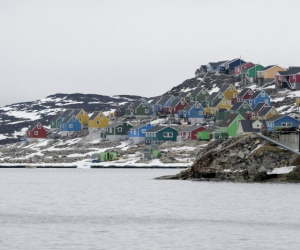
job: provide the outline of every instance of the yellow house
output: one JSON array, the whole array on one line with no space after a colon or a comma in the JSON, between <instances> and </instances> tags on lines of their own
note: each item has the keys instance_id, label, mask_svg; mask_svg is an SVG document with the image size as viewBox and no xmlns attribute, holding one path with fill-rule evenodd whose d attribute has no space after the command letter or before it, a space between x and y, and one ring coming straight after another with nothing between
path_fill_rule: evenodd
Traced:
<instances>
[{"instance_id":1,"label":"yellow house","mask_svg":"<svg viewBox=\"0 0 300 250\"><path fill-rule=\"evenodd\" d=\"M276 110L277 109L273 106L269 107L265 107L258 115L257 118L260 120L267 120L272 117L280 115L280 113Z\"/></svg>"},{"instance_id":2,"label":"yellow house","mask_svg":"<svg viewBox=\"0 0 300 250\"><path fill-rule=\"evenodd\" d=\"M225 97L221 99L217 99L214 103L212 107L206 107L205 110L205 114L208 115L216 115L217 108L218 109L225 109L229 110L231 109L231 105L229 101L228 101Z\"/></svg>"},{"instance_id":3,"label":"yellow house","mask_svg":"<svg viewBox=\"0 0 300 250\"><path fill-rule=\"evenodd\" d=\"M268 82L273 82L271 81L275 80L275 76L278 71L285 71L287 70L279 66L275 65L271 65L264 68L259 71L257 71L257 76L259 83L260 86L264 86L262 85Z\"/></svg>"},{"instance_id":4,"label":"yellow house","mask_svg":"<svg viewBox=\"0 0 300 250\"><path fill-rule=\"evenodd\" d=\"M85 127L89 126L88 125L89 117L87 113L86 113L84 109L76 109L74 112L74 114L79 121L80 121L82 128Z\"/></svg>"},{"instance_id":5,"label":"yellow house","mask_svg":"<svg viewBox=\"0 0 300 250\"><path fill-rule=\"evenodd\" d=\"M232 101L232 98L237 98L237 97L239 93L237 89L231 84L225 84L220 88L219 92L221 92L229 102L231 105Z\"/></svg>"},{"instance_id":6,"label":"yellow house","mask_svg":"<svg viewBox=\"0 0 300 250\"><path fill-rule=\"evenodd\" d=\"M104 128L108 126L109 121L107 117L100 111L96 111L98 112L94 112L92 116L90 117L88 125L89 130L99 129L100 128Z\"/></svg>"}]
</instances>

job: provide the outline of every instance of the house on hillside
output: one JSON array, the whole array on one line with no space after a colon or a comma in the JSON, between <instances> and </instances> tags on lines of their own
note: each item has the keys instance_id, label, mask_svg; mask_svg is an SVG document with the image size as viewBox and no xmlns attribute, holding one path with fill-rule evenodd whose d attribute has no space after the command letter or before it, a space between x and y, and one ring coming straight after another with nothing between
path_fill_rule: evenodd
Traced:
<instances>
[{"instance_id":1,"label":"house on hillside","mask_svg":"<svg viewBox=\"0 0 300 250\"><path fill-rule=\"evenodd\" d=\"M264 121L256 120L241 120L238 125L237 135L244 134L256 134L261 132L261 128L262 129L266 127L266 123Z\"/></svg>"},{"instance_id":2,"label":"house on hillside","mask_svg":"<svg viewBox=\"0 0 300 250\"><path fill-rule=\"evenodd\" d=\"M245 62L245 63L238 65L234 67L234 74L237 75L241 75L243 69L247 68L248 67L253 66L255 65L251 62Z\"/></svg>"},{"instance_id":3,"label":"house on hillside","mask_svg":"<svg viewBox=\"0 0 300 250\"><path fill-rule=\"evenodd\" d=\"M288 115L277 115L279 116L274 116L266 120L267 127L269 131L272 131L281 128L293 127L298 129L299 127L299 121L296 119Z\"/></svg>"},{"instance_id":4,"label":"house on hillside","mask_svg":"<svg viewBox=\"0 0 300 250\"><path fill-rule=\"evenodd\" d=\"M175 97L172 95L165 95L167 96L163 96L157 103L157 104L153 105L155 106L155 111L161 114L162 114L165 109L166 111L166 108L170 106L170 104L174 101Z\"/></svg>"},{"instance_id":5,"label":"house on hillside","mask_svg":"<svg viewBox=\"0 0 300 250\"><path fill-rule=\"evenodd\" d=\"M198 125L194 125L190 126L187 126L183 128L179 131L179 135L181 139L184 139L197 140L197 133L206 129L204 126Z\"/></svg>"},{"instance_id":6,"label":"house on hillside","mask_svg":"<svg viewBox=\"0 0 300 250\"><path fill-rule=\"evenodd\" d=\"M255 106L256 107L251 110L253 111L250 111L246 112L246 117L244 118L249 119L256 120L258 119L258 115L262 112L265 107L269 107L269 104L267 103L259 103Z\"/></svg>"},{"instance_id":7,"label":"house on hillside","mask_svg":"<svg viewBox=\"0 0 300 250\"><path fill-rule=\"evenodd\" d=\"M232 137L236 136L238 127L239 121L243 120L243 117L239 114L231 114L219 125L219 129L218 133L215 134L216 139L224 139L230 137L228 136Z\"/></svg>"},{"instance_id":8,"label":"house on hillside","mask_svg":"<svg viewBox=\"0 0 300 250\"><path fill-rule=\"evenodd\" d=\"M162 98L162 96L157 96L159 97L154 97L150 102L150 104L152 108L154 114L157 114L159 107L158 103Z\"/></svg>"},{"instance_id":9,"label":"house on hillside","mask_svg":"<svg viewBox=\"0 0 300 250\"><path fill-rule=\"evenodd\" d=\"M246 100L252 108L254 108L260 103L267 103L269 106L271 102L271 100L269 96L266 92L265 90L256 90L253 95L248 99L246 99Z\"/></svg>"},{"instance_id":10,"label":"house on hillside","mask_svg":"<svg viewBox=\"0 0 300 250\"><path fill-rule=\"evenodd\" d=\"M30 142L36 141L38 140L42 140L47 138L47 129L39 122L34 122L28 129L26 132L25 139L25 141Z\"/></svg>"},{"instance_id":11,"label":"house on hillside","mask_svg":"<svg viewBox=\"0 0 300 250\"><path fill-rule=\"evenodd\" d=\"M223 120L227 118L227 117L230 113L230 111L225 108L226 109L220 108L216 110L215 118L215 122L218 123L222 122Z\"/></svg>"},{"instance_id":12,"label":"house on hillside","mask_svg":"<svg viewBox=\"0 0 300 250\"><path fill-rule=\"evenodd\" d=\"M178 117L179 119L182 118L186 119L189 123L193 124L202 123L204 119L205 115L205 113L204 109L200 103L196 101L192 101L182 110L178 111Z\"/></svg>"},{"instance_id":13,"label":"house on hillside","mask_svg":"<svg viewBox=\"0 0 300 250\"><path fill-rule=\"evenodd\" d=\"M115 110L114 115L116 117L122 117L126 115L130 115L130 110L134 103L132 102L128 102L119 107Z\"/></svg>"},{"instance_id":14,"label":"house on hillside","mask_svg":"<svg viewBox=\"0 0 300 250\"><path fill-rule=\"evenodd\" d=\"M82 125L80 121L77 118L75 114L72 114L66 117L65 118L61 125L61 135L62 137L69 136L75 132L81 131L82 127Z\"/></svg>"},{"instance_id":15,"label":"house on hillside","mask_svg":"<svg viewBox=\"0 0 300 250\"><path fill-rule=\"evenodd\" d=\"M242 68L241 77L241 85L245 85L244 86L255 82L257 78L257 72L263 69L265 67L259 64L254 64L256 65L249 66L243 69Z\"/></svg>"},{"instance_id":16,"label":"house on hillside","mask_svg":"<svg viewBox=\"0 0 300 250\"><path fill-rule=\"evenodd\" d=\"M145 142L145 139L146 131L152 128L154 126L152 125L148 123L149 124L140 124L135 126L131 128L130 127L129 136L129 140L134 144L138 144L142 142Z\"/></svg>"},{"instance_id":17,"label":"house on hillside","mask_svg":"<svg viewBox=\"0 0 300 250\"><path fill-rule=\"evenodd\" d=\"M158 145L163 143L167 141L176 141L177 139L178 134L178 130L172 127L168 126L156 126L146 131L145 143L148 145L150 144L154 144Z\"/></svg>"},{"instance_id":18,"label":"house on hillside","mask_svg":"<svg viewBox=\"0 0 300 250\"><path fill-rule=\"evenodd\" d=\"M267 120L274 116L277 116L281 114L276 110L277 109L273 106L269 106L271 107L265 107L258 115L258 119L261 120ZM251 119L255 119L253 116Z\"/></svg>"},{"instance_id":19,"label":"house on hillside","mask_svg":"<svg viewBox=\"0 0 300 250\"><path fill-rule=\"evenodd\" d=\"M214 92L207 98L206 105L204 106L208 107L212 107L215 102L218 99L222 99L226 97L220 92Z\"/></svg>"},{"instance_id":20,"label":"house on hillside","mask_svg":"<svg viewBox=\"0 0 300 250\"><path fill-rule=\"evenodd\" d=\"M231 109L231 105L229 99L228 101L225 97L222 99L217 99L210 108L211 115L216 115L216 111L219 109L225 109L229 110Z\"/></svg>"},{"instance_id":21,"label":"house on hillside","mask_svg":"<svg viewBox=\"0 0 300 250\"><path fill-rule=\"evenodd\" d=\"M231 84L223 84L220 89L219 92L223 94L225 97L230 103L231 104L232 99L237 98L238 94L239 94L236 88Z\"/></svg>"},{"instance_id":22,"label":"house on hillside","mask_svg":"<svg viewBox=\"0 0 300 250\"><path fill-rule=\"evenodd\" d=\"M251 98L254 93L254 91L250 88L245 88L238 94L237 98L232 98L232 104L235 104L237 102L242 102L247 99Z\"/></svg>"},{"instance_id":23,"label":"house on hillside","mask_svg":"<svg viewBox=\"0 0 300 250\"><path fill-rule=\"evenodd\" d=\"M55 115L50 121L50 128L53 129L59 129L60 127L60 118L62 114L63 113L59 113Z\"/></svg>"},{"instance_id":24,"label":"house on hillside","mask_svg":"<svg viewBox=\"0 0 300 250\"><path fill-rule=\"evenodd\" d=\"M234 59L230 61L225 62L219 66L222 67L223 67L224 71L223 73L231 75L234 74L235 70L236 65L237 66L245 63L245 61L239 58L235 58L237 59Z\"/></svg>"},{"instance_id":25,"label":"house on hillside","mask_svg":"<svg viewBox=\"0 0 300 250\"><path fill-rule=\"evenodd\" d=\"M86 128L88 127L89 117L85 110L83 109L76 109L73 113L79 121L81 124L81 128L84 129L82 128Z\"/></svg>"},{"instance_id":26,"label":"house on hillside","mask_svg":"<svg viewBox=\"0 0 300 250\"><path fill-rule=\"evenodd\" d=\"M190 96L190 101L198 101L202 106L203 107L207 106L206 105L206 103L210 95L206 88L202 87L199 87L195 88L192 92Z\"/></svg>"},{"instance_id":27,"label":"house on hillside","mask_svg":"<svg viewBox=\"0 0 300 250\"><path fill-rule=\"evenodd\" d=\"M252 111L252 107L245 101L240 101L242 102L236 102L231 108L230 113L233 114L239 114L244 118L246 118L246 114L247 112L251 112Z\"/></svg>"},{"instance_id":28,"label":"house on hillside","mask_svg":"<svg viewBox=\"0 0 300 250\"><path fill-rule=\"evenodd\" d=\"M207 73L207 65L201 65L199 69L196 69L195 74L195 78L197 78L203 76Z\"/></svg>"},{"instance_id":29,"label":"house on hillside","mask_svg":"<svg viewBox=\"0 0 300 250\"><path fill-rule=\"evenodd\" d=\"M131 108L131 115L136 116L151 116L153 115L153 111L151 105L145 100L138 100L140 101L135 101L132 107Z\"/></svg>"},{"instance_id":30,"label":"house on hillside","mask_svg":"<svg viewBox=\"0 0 300 250\"><path fill-rule=\"evenodd\" d=\"M204 141L202 140L209 141L214 138L214 132L218 129L215 127L209 127L197 133L197 140Z\"/></svg>"},{"instance_id":31,"label":"house on hillside","mask_svg":"<svg viewBox=\"0 0 300 250\"><path fill-rule=\"evenodd\" d=\"M73 109L68 109L64 111L61 115L59 119L59 123L62 124L65 118L69 116L74 113L75 110Z\"/></svg>"},{"instance_id":32,"label":"house on hillside","mask_svg":"<svg viewBox=\"0 0 300 250\"><path fill-rule=\"evenodd\" d=\"M186 91L188 92L181 92L180 95L179 93L177 97L181 97L185 99L188 104L190 101L190 97L192 92L190 91Z\"/></svg>"},{"instance_id":33,"label":"house on hillside","mask_svg":"<svg viewBox=\"0 0 300 250\"><path fill-rule=\"evenodd\" d=\"M129 138L129 132L130 130L133 126L130 124L126 122L116 122L107 126L105 130L105 138L109 140L110 141L114 142L122 140L125 140Z\"/></svg>"},{"instance_id":34,"label":"house on hillside","mask_svg":"<svg viewBox=\"0 0 300 250\"><path fill-rule=\"evenodd\" d=\"M278 71L275 76L275 83L278 89L279 88L288 88L292 90L300 90L300 67L289 67L289 69L285 71Z\"/></svg>"},{"instance_id":35,"label":"house on hillside","mask_svg":"<svg viewBox=\"0 0 300 250\"><path fill-rule=\"evenodd\" d=\"M218 73L223 71L224 69L225 68L221 65L223 64L228 61L220 61L218 62L209 62L206 66L207 68L207 72L218 72Z\"/></svg>"},{"instance_id":36,"label":"house on hillside","mask_svg":"<svg viewBox=\"0 0 300 250\"><path fill-rule=\"evenodd\" d=\"M266 83L275 81L275 76L278 71L286 71L285 69L279 66L275 65L270 65L258 71L257 72L258 84L259 86L263 86Z\"/></svg>"},{"instance_id":37,"label":"house on hillside","mask_svg":"<svg viewBox=\"0 0 300 250\"><path fill-rule=\"evenodd\" d=\"M89 119L88 126L88 128L90 133L94 131L97 131L107 127L109 123L109 122L108 118L104 115L104 113L100 111L96 111L96 113L95 111Z\"/></svg>"},{"instance_id":38,"label":"house on hillside","mask_svg":"<svg viewBox=\"0 0 300 250\"><path fill-rule=\"evenodd\" d=\"M169 107L165 108L164 113L166 114L168 113L174 115L175 118L178 118L178 111L183 110L187 105L187 103L185 99L181 97L175 97L175 98L172 103L171 103Z\"/></svg>"}]
</instances>

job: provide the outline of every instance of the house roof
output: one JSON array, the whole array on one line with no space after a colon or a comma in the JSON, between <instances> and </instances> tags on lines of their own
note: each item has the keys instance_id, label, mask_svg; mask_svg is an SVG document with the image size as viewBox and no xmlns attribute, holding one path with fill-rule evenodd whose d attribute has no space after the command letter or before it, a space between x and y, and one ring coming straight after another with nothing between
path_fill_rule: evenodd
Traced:
<instances>
[{"instance_id":1,"label":"house roof","mask_svg":"<svg viewBox=\"0 0 300 250\"><path fill-rule=\"evenodd\" d=\"M262 112L258 115L260 116L263 116L267 114L268 114L268 112L273 108L270 106L266 107L261 111Z\"/></svg>"},{"instance_id":2,"label":"house roof","mask_svg":"<svg viewBox=\"0 0 300 250\"><path fill-rule=\"evenodd\" d=\"M132 108L133 110L138 108L143 102L143 100L138 100L140 101L135 101L132 107L131 106L131 110Z\"/></svg>"},{"instance_id":3,"label":"house roof","mask_svg":"<svg viewBox=\"0 0 300 250\"><path fill-rule=\"evenodd\" d=\"M65 117L64 121L61 123L66 124L67 123L74 117L77 119L75 116L76 115L71 114L73 115L67 115L69 116Z\"/></svg>"},{"instance_id":4,"label":"house roof","mask_svg":"<svg viewBox=\"0 0 300 250\"><path fill-rule=\"evenodd\" d=\"M181 129L180 132L190 132L195 130L201 127L204 127L200 125L193 125L191 126L187 126Z\"/></svg>"},{"instance_id":5,"label":"house roof","mask_svg":"<svg viewBox=\"0 0 300 250\"><path fill-rule=\"evenodd\" d=\"M28 130L32 130L40 123L42 127L42 124L40 122L36 121L32 123L28 129Z\"/></svg>"},{"instance_id":6,"label":"house roof","mask_svg":"<svg viewBox=\"0 0 300 250\"><path fill-rule=\"evenodd\" d=\"M205 70L207 70L207 66L206 65L202 65L201 64L200 69L203 68Z\"/></svg>"},{"instance_id":7,"label":"house roof","mask_svg":"<svg viewBox=\"0 0 300 250\"><path fill-rule=\"evenodd\" d=\"M231 84L223 84L220 89L219 92L223 93L228 89Z\"/></svg>"},{"instance_id":8,"label":"house roof","mask_svg":"<svg viewBox=\"0 0 300 250\"><path fill-rule=\"evenodd\" d=\"M213 132L218 129L215 127L208 127L204 130L200 132Z\"/></svg>"},{"instance_id":9,"label":"house roof","mask_svg":"<svg viewBox=\"0 0 300 250\"><path fill-rule=\"evenodd\" d=\"M70 109L66 110L61 114L61 117L66 117L71 114L74 110Z\"/></svg>"},{"instance_id":10,"label":"house roof","mask_svg":"<svg viewBox=\"0 0 300 250\"><path fill-rule=\"evenodd\" d=\"M56 121L57 120L61 117L62 113L59 113L55 115L50 121Z\"/></svg>"},{"instance_id":11,"label":"house roof","mask_svg":"<svg viewBox=\"0 0 300 250\"><path fill-rule=\"evenodd\" d=\"M234 67L235 68L243 66L249 63L252 63L250 62L245 62L239 65Z\"/></svg>"},{"instance_id":12,"label":"house roof","mask_svg":"<svg viewBox=\"0 0 300 250\"><path fill-rule=\"evenodd\" d=\"M192 91L191 96L194 96L192 97L197 96L198 96L200 92L201 92L203 88L199 87L196 88Z\"/></svg>"},{"instance_id":13,"label":"house roof","mask_svg":"<svg viewBox=\"0 0 300 250\"><path fill-rule=\"evenodd\" d=\"M223 99L219 99L215 100L212 106L212 107L216 107Z\"/></svg>"},{"instance_id":14,"label":"house roof","mask_svg":"<svg viewBox=\"0 0 300 250\"><path fill-rule=\"evenodd\" d=\"M168 126L157 126L153 127L150 129L146 131L148 132L157 132L162 130L168 127L178 131L178 130L172 127Z\"/></svg>"},{"instance_id":15,"label":"house roof","mask_svg":"<svg viewBox=\"0 0 300 250\"><path fill-rule=\"evenodd\" d=\"M264 68L258 71L265 71L277 65L270 65L268 66L267 66Z\"/></svg>"},{"instance_id":16,"label":"house roof","mask_svg":"<svg viewBox=\"0 0 300 250\"><path fill-rule=\"evenodd\" d=\"M74 113L72 113L76 116L84 109L75 109Z\"/></svg>"},{"instance_id":17,"label":"house roof","mask_svg":"<svg viewBox=\"0 0 300 250\"><path fill-rule=\"evenodd\" d=\"M121 109L128 109L129 107L132 103L133 102L128 102L124 104L121 106Z\"/></svg>"},{"instance_id":18,"label":"house roof","mask_svg":"<svg viewBox=\"0 0 300 250\"><path fill-rule=\"evenodd\" d=\"M187 111L190 110L196 103L200 103L197 101L193 101L189 102L185 108L183 109Z\"/></svg>"},{"instance_id":19,"label":"house roof","mask_svg":"<svg viewBox=\"0 0 300 250\"><path fill-rule=\"evenodd\" d=\"M185 98L179 97L175 97L175 99L171 102L170 107L174 107L183 99Z\"/></svg>"},{"instance_id":20,"label":"house roof","mask_svg":"<svg viewBox=\"0 0 300 250\"><path fill-rule=\"evenodd\" d=\"M212 67L216 67L221 65L222 64L226 62L228 62L228 60L224 61L214 62L209 62L209 63Z\"/></svg>"},{"instance_id":21,"label":"house roof","mask_svg":"<svg viewBox=\"0 0 300 250\"><path fill-rule=\"evenodd\" d=\"M240 101L242 102L237 102L232 106L231 110L237 110L243 105L244 101Z\"/></svg>"},{"instance_id":22,"label":"house roof","mask_svg":"<svg viewBox=\"0 0 300 250\"><path fill-rule=\"evenodd\" d=\"M101 113L101 112L102 111L98 111L94 112L90 118L88 119L93 120ZM103 113L103 115L104 115L104 114Z\"/></svg>"},{"instance_id":23,"label":"house roof","mask_svg":"<svg viewBox=\"0 0 300 250\"><path fill-rule=\"evenodd\" d=\"M240 115L238 114L231 114L229 115L228 115L226 119L222 121L220 125L218 126L221 127L228 127L231 123L232 125L232 122Z\"/></svg>"},{"instance_id":24,"label":"house roof","mask_svg":"<svg viewBox=\"0 0 300 250\"><path fill-rule=\"evenodd\" d=\"M288 117L297 121L298 121L298 120L288 115L276 115L278 116L274 116L266 120L269 121L275 121L280 119L284 117Z\"/></svg>"},{"instance_id":25,"label":"house roof","mask_svg":"<svg viewBox=\"0 0 300 250\"><path fill-rule=\"evenodd\" d=\"M112 123L106 127L111 128L116 127L125 123L131 125L129 123L123 122L116 122Z\"/></svg>"},{"instance_id":26,"label":"house roof","mask_svg":"<svg viewBox=\"0 0 300 250\"><path fill-rule=\"evenodd\" d=\"M162 97L160 96L156 97L154 97L151 101L152 106L153 104L157 104L158 102Z\"/></svg>"},{"instance_id":27,"label":"house roof","mask_svg":"<svg viewBox=\"0 0 300 250\"><path fill-rule=\"evenodd\" d=\"M265 103L259 103L254 107L253 112L257 112L265 105L267 104ZM267 106L269 106L268 103Z\"/></svg>"},{"instance_id":28,"label":"house roof","mask_svg":"<svg viewBox=\"0 0 300 250\"><path fill-rule=\"evenodd\" d=\"M256 132L256 133L260 132L260 129L262 128L253 128L252 126L253 122L256 122L253 120L241 120L240 123L244 132Z\"/></svg>"},{"instance_id":29,"label":"house roof","mask_svg":"<svg viewBox=\"0 0 300 250\"><path fill-rule=\"evenodd\" d=\"M159 104L163 104L167 103L167 101L172 97L169 95L167 95L163 97L156 103Z\"/></svg>"},{"instance_id":30,"label":"house roof","mask_svg":"<svg viewBox=\"0 0 300 250\"><path fill-rule=\"evenodd\" d=\"M263 90L258 90L256 91L255 91L253 95L252 94L251 99L254 99L258 97L259 95Z\"/></svg>"},{"instance_id":31,"label":"house roof","mask_svg":"<svg viewBox=\"0 0 300 250\"><path fill-rule=\"evenodd\" d=\"M215 92L211 93L212 94L208 97L207 101L211 101L215 99L218 94L218 92Z\"/></svg>"},{"instance_id":32,"label":"house roof","mask_svg":"<svg viewBox=\"0 0 300 250\"><path fill-rule=\"evenodd\" d=\"M251 88L245 88L239 93L238 97L243 97L250 89L253 90Z\"/></svg>"},{"instance_id":33,"label":"house roof","mask_svg":"<svg viewBox=\"0 0 300 250\"><path fill-rule=\"evenodd\" d=\"M139 129L148 125L150 124L139 124L137 125L132 127L131 129Z\"/></svg>"},{"instance_id":34,"label":"house roof","mask_svg":"<svg viewBox=\"0 0 300 250\"><path fill-rule=\"evenodd\" d=\"M278 71L278 74L285 76L293 75L298 74L300 73L300 67L290 67L288 70L284 71Z\"/></svg>"},{"instance_id":35,"label":"house roof","mask_svg":"<svg viewBox=\"0 0 300 250\"><path fill-rule=\"evenodd\" d=\"M180 93L179 93L177 97L180 97L185 98L187 96L188 92L182 92Z\"/></svg>"}]
</instances>

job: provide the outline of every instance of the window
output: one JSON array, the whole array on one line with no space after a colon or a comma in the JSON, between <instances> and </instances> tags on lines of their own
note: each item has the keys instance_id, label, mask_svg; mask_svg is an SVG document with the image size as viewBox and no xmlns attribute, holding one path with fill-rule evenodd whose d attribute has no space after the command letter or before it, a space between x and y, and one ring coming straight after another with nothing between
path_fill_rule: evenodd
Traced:
<instances>
[{"instance_id":1,"label":"window","mask_svg":"<svg viewBox=\"0 0 300 250\"><path fill-rule=\"evenodd\" d=\"M202 91L202 94L205 94L206 92L206 90L204 88Z\"/></svg>"},{"instance_id":2,"label":"window","mask_svg":"<svg viewBox=\"0 0 300 250\"><path fill-rule=\"evenodd\" d=\"M226 103L226 101L222 101L222 104L225 105Z\"/></svg>"},{"instance_id":3,"label":"window","mask_svg":"<svg viewBox=\"0 0 300 250\"><path fill-rule=\"evenodd\" d=\"M135 109L135 113L137 113L137 109Z\"/></svg>"},{"instance_id":4,"label":"window","mask_svg":"<svg viewBox=\"0 0 300 250\"><path fill-rule=\"evenodd\" d=\"M77 119L81 122L83 120L80 118Z\"/></svg>"},{"instance_id":5,"label":"window","mask_svg":"<svg viewBox=\"0 0 300 250\"><path fill-rule=\"evenodd\" d=\"M235 92L233 95L233 98L236 98L237 96L237 94Z\"/></svg>"},{"instance_id":6,"label":"window","mask_svg":"<svg viewBox=\"0 0 300 250\"><path fill-rule=\"evenodd\" d=\"M101 114L98 116L101 118L104 116Z\"/></svg>"},{"instance_id":7,"label":"window","mask_svg":"<svg viewBox=\"0 0 300 250\"><path fill-rule=\"evenodd\" d=\"M38 135L38 131L34 131L34 135Z\"/></svg>"},{"instance_id":8,"label":"window","mask_svg":"<svg viewBox=\"0 0 300 250\"><path fill-rule=\"evenodd\" d=\"M37 126L37 129L41 129L41 125L39 123Z\"/></svg>"},{"instance_id":9,"label":"window","mask_svg":"<svg viewBox=\"0 0 300 250\"><path fill-rule=\"evenodd\" d=\"M233 91L233 86L230 86L230 91Z\"/></svg>"},{"instance_id":10,"label":"window","mask_svg":"<svg viewBox=\"0 0 300 250\"><path fill-rule=\"evenodd\" d=\"M149 109L145 109L145 113L149 114L147 113L149 113Z\"/></svg>"},{"instance_id":11,"label":"window","mask_svg":"<svg viewBox=\"0 0 300 250\"><path fill-rule=\"evenodd\" d=\"M275 114L276 112L274 108L272 108L271 111L272 114Z\"/></svg>"},{"instance_id":12,"label":"window","mask_svg":"<svg viewBox=\"0 0 300 250\"><path fill-rule=\"evenodd\" d=\"M252 105L252 100L249 100L249 104Z\"/></svg>"},{"instance_id":13,"label":"window","mask_svg":"<svg viewBox=\"0 0 300 250\"><path fill-rule=\"evenodd\" d=\"M195 106L196 109L199 109L199 105L197 103Z\"/></svg>"},{"instance_id":14,"label":"window","mask_svg":"<svg viewBox=\"0 0 300 250\"><path fill-rule=\"evenodd\" d=\"M253 91L251 90L249 90L249 95L253 95Z\"/></svg>"},{"instance_id":15,"label":"window","mask_svg":"<svg viewBox=\"0 0 300 250\"><path fill-rule=\"evenodd\" d=\"M243 105L244 110L245 109L247 109L247 104L245 102Z\"/></svg>"},{"instance_id":16,"label":"window","mask_svg":"<svg viewBox=\"0 0 300 250\"><path fill-rule=\"evenodd\" d=\"M109 128L109 132L112 133L113 132L113 128L111 128L113 127Z\"/></svg>"},{"instance_id":17,"label":"window","mask_svg":"<svg viewBox=\"0 0 300 250\"><path fill-rule=\"evenodd\" d=\"M73 128L73 124L69 124L69 128Z\"/></svg>"},{"instance_id":18,"label":"window","mask_svg":"<svg viewBox=\"0 0 300 250\"><path fill-rule=\"evenodd\" d=\"M170 138L173 137L173 132L164 132L163 136L166 138Z\"/></svg>"},{"instance_id":19,"label":"window","mask_svg":"<svg viewBox=\"0 0 300 250\"><path fill-rule=\"evenodd\" d=\"M283 127L292 127L292 123L290 122L282 122L281 125Z\"/></svg>"},{"instance_id":20,"label":"window","mask_svg":"<svg viewBox=\"0 0 300 250\"><path fill-rule=\"evenodd\" d=\"M74 118L73 116L72 121L75 122L76 120L75 116Z\"/></svg>"},{"instance_id":21,"label":"window","mask_svg":"<svg viewBox=\"0 0 300 250\"><path fill-rule=\"evenodd\" d=\"M209 96L205 96L205 100L207 100Z\"/></svg>"},{"instance_id":22,"label":"window","mask_svg":"<svg viewBox=\"0 0 300 250\"><path fill-rule=\"evenodd\" d=\"M265 99L264 102L267 103L268 103L268 99Z\"/></svg>"},{"instance_id":23,"label":"window","mask_svg":"<svg viewBox=\"0 0 300 250\"><path fill-rule=\"evenodd\" d=\"M146 107L146 104L144 103L142 103L142 107Z\"/></svg>"},{"instance_id":24,"label":"window","mask_svg":"<svg viewBox=\"0 0 300 250\"><path fill-rule=\"evenodd\" d=\"M199 111L199 115L203 115L203 111Z\"/></svg>"},{"instance_id":25,"label":"window","mask_svg":"<svg viewBox=\"0 0 300 250\"><path fill-rule=\"evenodd\" d=\"M134 129L133 131L133 135L136 135L136 130Z\"/></svg>"},{"instance_id":26,"label":"window","mask_svg":"<svg viewBox=\"0 0 300 250\"><path fill-rule=\"evenodd\" d=\"M83 110L81 113L82 117L84 114Z\"/></svg>"},{"instance_id":27,"label":"window","mask_svg":"<svg viewBox=\"0 0 300 250\"><path fill-rule=\"evenodd\" d=\"M117 130L118 132L122 132L122 127L118 127Z\"/></svg>"},{"instance_id":28,"label":"window","mask_svg":"<svg viewBox=\"0 0 300 250\"><path fill-rule=\"evenodd\" d=\"M146 130L147 129L143 129L140 131L144 134Z\"/></svg>"},{"instance_id":29,"label":"window","mask_svg":"<svg viewBox=\"0 0 300 250\"><path fill-rule=\"evenodd\" d=\"M265 97L265 92L261 92L261 97Z\"/></svg>"},{"instance_id":30,"label":"window","mask_svg":"<svg viewBox=\"0 0 300 250\"><path fill-rule=\"evenodd\" d=\"M99 119L97 122L96 120L96 124L99 125L100 123Z\"/></svg>"},{"instance_id":31,"label":"window","mask_svg":"<svg viewBox=\"0 0 300 250\"><path fill-rule=\"evenodd\" d=\"M239 98L237 98L238 103L240 101L242 100Z\"/></svg>"}]
</instances>

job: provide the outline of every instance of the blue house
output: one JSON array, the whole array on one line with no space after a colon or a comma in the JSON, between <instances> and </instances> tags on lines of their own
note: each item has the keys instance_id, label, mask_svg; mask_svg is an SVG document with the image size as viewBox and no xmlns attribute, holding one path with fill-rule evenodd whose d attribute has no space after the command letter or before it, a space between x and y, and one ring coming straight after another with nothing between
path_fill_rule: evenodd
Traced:
<instances>
[{"instance_id":1,"label":"blue house","mask_svg":"<svg viewBox=\"0 0 300 250\"><path fill-rule=\"evenodd\" d=\"M284 115L278 115L280 116L276 116L269 118L270 119L266 120L266 124L269 131L272 131L277 128L281 128L294 127L298 129L299 127L299 122L297 119L290 117L292 116Z\"/></svg>"},{"instance_id":2,"label":"blue house","mask_svg":"<svg viewBox=\"0 0 300 250\"><path fill-rule=\"evenodd\" d=\"M174 101L175 97L172 95L165 95L167 96L163 96L155 105L154 103L154 110L155 112L159 112L161 113L163 112L164 108L169 107L172 102Z\"/></svg>"},{"instance_id":3,"label":"blue house","mask_svg":"<svg viewBox=\"0 0 300 250\"><path fill-rule=\"evenodd\" d=\"M62 124L65 118L69 116L74 113L75 110L73 109L68 109L70 110L65 110L61 115L59 118L59 123Z\"/></svg>"},{"instance_id":4,"label":"blue house","mask_svg":"<svg viewBox=\"0 0 300 250\"><path fill-rule=\"evenodd\" d=\"M77 131L81 131L81 122L77 119L75 115L70 115L66 117L65 117L62 123L61 124L61 136L68 136Z\"/></svg>"},{"instance_id":5,"label":"blue house","mask_svg":"<svg viewBox=\"0 0 300 250\"><path fill-rule=\"evenodd\" d=\"M218 62L210 62L206 65L207 71L208 72L220 72L225 68L222 65L228 61L220 61Z\"/></svg>"},{"instance_id":6,"label":"blue house","mask_svg":"<svg viewBox=\"0 0 300 250\"><path fill-rule=\"evenodd\" d=\"M263 90L259 90L261 91L257 91L250 97L251 98L244 100L248 102L248 103L252 108L252 109L256 107L259 103L267 103L270 107L271 100L267 93Z\"/></svg>"},{"instance_id":7,"label":"blue house","mask_svg":"<svg viewBox=\"0 0 300 250\"><path fill-rule=\"evenodd\" d=\"M182 110L178 111L178 118L185 118L186 120L192 124L202 123L204 119L205 115L205 113L204 109L201 104L197 101L192 101Z\"/></svg>"},{"instance_id":8,"label":"blue house","mask_svg":"<svg viewBox=\"0 0 300 250\"><path fill-rule=\"evenodd\" d=\"M223 67L222 66L224 67L224 73L229 74L234 74L235 70L235 67L245 63L247 62L241 59L237 58L226 62L219 66Z\"/></svg>"},{"instance_id":9,"label":"blue house","mask_svg":"<svg viewBox=\"0 0 300 250\"><path fill-rule=\"evenodd\" d=\"M154 126L150 124L139 124L139 125L132 127L129 132L129 139L133 144L137 144L141 142L144 142L145 140L146 131L152 128Z\"/></svg>"}]
</instances>

